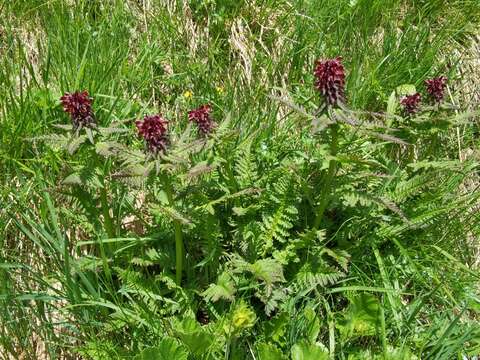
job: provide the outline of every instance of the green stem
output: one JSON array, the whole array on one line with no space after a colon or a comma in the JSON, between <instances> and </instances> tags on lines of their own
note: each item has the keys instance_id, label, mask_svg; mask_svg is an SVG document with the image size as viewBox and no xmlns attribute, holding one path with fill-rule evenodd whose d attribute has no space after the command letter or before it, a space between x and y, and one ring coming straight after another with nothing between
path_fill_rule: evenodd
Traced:
<instances>
[{"instance_id":1,"label":"green stem","mask_svg":"<svg viewBox=\"0 0 480 360\"><path fill-rule=\"evenodd\" d=\"M180 220L174 220L175 239L176 257L176 281L177 285L181 285L183 271L184 255L184 248L183 235ZM170 180L168 176L164 176L165 190L169 204L172 208L174 206L173 191L172 186Z\"/></svg>"},{"instance_id":2,"label":"green stem","mask_svg":"<svg viewBox=\"0 0 480 360\"><path fill-rule=\"evenodd\" d=\"M100 195L100 202L102 214L104 218L104 227L108 237L112 238L116 237L114 224L112 217L110 215L110 208L108 200L107 189L106 182L105 181L106 167L102 160L94 148L94 157L97 165L101 171L101 176L100 180L101 184Z\"/></svg>"},{"instance_id":3,"label":"green stem","mask_svg":"<svg viewBox=\"0 0 480 360\"><path fill-rule=\"evenodd\" d=\"M101 173L100 180L101 185L100 192L100 202L101 212L103 216L104 220L103 226L108 238L115 238L116 234L114 222L110 214L110 204L109 206L107 187L105 179L105 175L107 171L106 166L99 155L93 147L93 159L95 160L96 166L100 169ZM110 277L110 271L108 267L107 257L111 256L112 250L110 244L106 244L106 247L101 241L100 246L100 250L106 272L108 277Z\"/></svg>"},{"instance_id":4,"label":"green stem","mask_svg":"<svg viewBox=\"0 0 480 360\"><path fill-rule=\"evenodd\" d=\"M115 231L112 218L110 215L107 193L106 185L104 180L102 177L102 187L100 191L100 199L103 217L104 217L104 224L106 232L109 238L114 238L115 236Z\"/></svg>"},{"instance_id":5,"label":"green stem","mask_svg":"<svg viewBox=\"0 0 480 360\"><path fill-rule=\"evenodd\" d=\"M316 216L314 224L314 229L318 229L320 225L323 218L324 213L329 202L331 194L331 189L334 178L336 174L337 168L337 162L335 159L331 159L329 163L329 167L323 186L320 203L316 210ZM338 124L333 124L331 127L331 155L335 157L337 153L338 149Z\"/></svg>"},{"instance_id":6,"label":"green stem","mask_svg":"<svg viewBox=\"0 0 480 360\"><path fill-rule=\"evenodd\" d=\"M176 281L178 285L181 285L182 275L183 269L184 249L183 240L183 236L180 222L177 220L174 221L175 232L176 254Z\"/></svg>"},{"instance_id":7,"label":"green stem","mask_svg":"<svg viewBox=\"0 0 480 360\"><path fill-rule=\"evenodd\" d=\"M99 168L101 172L100 179L101 188L100 189L100 202L101 212L104 219L103 228L109 238L115 238L116 234L113 220L110 214L110 205L109 207L107 188L105 178L105 174L107 173L107 169L106 165L96 151L92 133L90 133L89 137L92 144L93 145L91 149L92 153L92 158L94 161L94 166ZM108 259L112 254L113 252L110 244L104 244L103 239L99 238L99 249L106 277L111 283L112 278L108 263Z\"/></svg>"}]
</instances>

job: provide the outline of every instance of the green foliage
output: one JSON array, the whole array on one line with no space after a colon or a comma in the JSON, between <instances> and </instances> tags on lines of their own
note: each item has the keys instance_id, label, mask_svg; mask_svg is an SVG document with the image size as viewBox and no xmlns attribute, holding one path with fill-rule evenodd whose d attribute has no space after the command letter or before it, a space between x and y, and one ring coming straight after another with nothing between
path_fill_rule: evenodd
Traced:
<instances>
[{"instance_id":1,"label":"green foliage","mask_svg":"<svg viewBox=\"0 0 480 360\"><path fill-rule=\"evenodd\" d=\"M339 330L342 337L347 338L367 336L375 335L379 326L380 320L379 315L380 309L380 305L375 296L366 293L362 293L359 295L354 297L351 301L342 320L338 324Z\"/></svg>"},{"instance_id":2,"label":"green foliage","mask_svg":"<svg viewBox=\"0 0 480 360\"><path fill-rule=\"evenodd\" d=\"M235 286L233 282L230 273L224 272L218 276L218 280L216 284L211 284L203 293L203 297L204 295L206 301L211 301L215 302L219 300L219 299L223 299L231 301L234 299L234 295L236 291Z\"/></svg>"},{"instance_id":3,"label":"green foliage","mask_svg":"<svg viewBox=\"0 0 480 360\"><path fill-rule=\"evenodd\" d=\"M157 346L149 347L141 351L135 358L139 360L162 360L171 359L188 360L188 354L186 350L175 340L171 338L163 338Z\"/></svg>"},{"instance_id":4,"label":"green foliage","mask_svg":"<svg viewBox=\"0 0 480 360\"><path fill-rule=\"evenodd\" d=\"M191 318L185 318L179 325L175 330L177 335L180 339L182 343L186 345L191 353L195 355L200 356L206 352L214 341L211 335L202 328L195 319Z\"/></svg>"},{"instance_id":5,"label":"green foliage","mask_svg":"<svg viewBox=\"0 0 480 360\"><path fill-rule=\"evenodd\" d=\"M316 359L321 360L325 360L329 359L329 354L321 347L317 345L307 344L302 342L296 344L292 347L291 356L292 360L312 360Z\"/></svg>"},{"instance_id":6,"label":"green foliage","mask_svg":"<svg viewBox=\"0 0 480 360\"><path fill-rule=\"evenodd\" d=\"M283 354L278 348L271 344L265 343L261 343L257 345L258 351L257 355L260 360L281 360L286 358Z\"/></svg>"}]
</instances>

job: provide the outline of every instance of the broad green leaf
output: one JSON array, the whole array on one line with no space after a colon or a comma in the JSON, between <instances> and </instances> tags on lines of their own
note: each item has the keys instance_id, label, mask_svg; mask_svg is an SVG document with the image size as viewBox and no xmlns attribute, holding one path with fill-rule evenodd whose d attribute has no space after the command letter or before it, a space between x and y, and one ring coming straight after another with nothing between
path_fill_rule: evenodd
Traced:
<instances>
[{"instance_id":1,"label":"broad green leaf","mask_svg":"<svg viewBox=\"0 0 480 360\"><path fill-rule=\"evenodd\" d=\"M185 318L179 325L176 329L178 335L181 340L189 349L193 354L200 355L207 351L213 341L213 337L202 328L195 319L191 318Z\"/></svg>"},{"instance_id":2,"label":"broad green leaf","mask_svg":"<svg viewBox=\"0 0 480 360\"><path fill-rule=\"evenodd\" d=\"M409 84L402 84L396 88L396 92L399 97L401 97L415 94L417 92L416 89L415 85Z\"/></svg>"},{"instance_id":3,"label":"broad green leaf","mask_svg":"<svg viewBox=\"0 0 480 360\"><path fill-rule=\"evenodd\" d=\"M290 318L288 313L285 312L276 316L267 322L265 324L265 334L272 340L279 345L284 345L285 343L284 338L288 323Z\"/></svg>"},{"instance_id":4,"label":"broad green leaf","mask_svg":"<svg viewBox=\"0 0 480 360\"><path fill-rule=\"evenodd\" d=\"M188 354L182 345L179 344L177 340L170 338L164 338L159 345L151 347L145 349L134 358L137 360L188 360Z\"/></svg>"},{"instance_id":5,"label":"broad green leaf","mask_svg":"<svg viewBox=\"0 0 480 360\"><path fill-rule=\"evenodd\" d=\"M387 108L386 113L391 116L395 114L397 108L398 102L395 91L393 91L390 96L387 103Z\"/></svg>"},{"instance_id":6,"label":"broad green leaf","mask_svg":"<svg viewBox=\"0 0 480 360\"><path fill-rule=\"evenodd\" d=\"M232 301L234 300L234 295L236 291L235 286L230 275L224 271L219 277L216 284L212 284L202 293L206 301L211 301L215 302L221 299Z\"/></svg>"},{"instance_id":7,"label":"broad green leaf","mask_svg":"<svg viewBox=\"0 0 480 360\"><path fill-rule=\"evenodd\" d=\"M257 359L260 360L283 360L287 358L282 354L281 350L276 347L275 345L268 343L261 343L257 345Z\"/></svg>"},{"instance_id":8,"label":"broad green leaf","mask_svg":"<svg viewBox=\"0 0 480 360\"><path fill-rule=\"evenodd\" d=\"M305 318L308 322L308 326L306 330L307 331L306 335L308 340L312 343L315 343L318 337L320 330L320 321L315 312L310 308L306 308L304 311L304 316Z\"/></svg>"},{"instance_id":9,"label":"broad green leaf","mask_svg":"<svg viewBox=\"0 0 480 360\"><path fill-rule=\"evenodd\" d=\"M292 360L329 360L329 354L324 348L314 344L309 344L305 342L301 342L294 345L291 350L291 354Z\"/></svg>"},{"instance_id":10,"label":"broad green leaf","mask_svg":"<svg viewBox=\"0 0 480 360\"><path fill-rule=\"evenodd\" d=\"M379 324L380 304L378 300L374 295L367 293L361 293L352 299L343 319L338 322L337 327L339 328L340 332L344 338L348 338L360 336L368 336L375 335Z\"/></svg>"}]
</instances>

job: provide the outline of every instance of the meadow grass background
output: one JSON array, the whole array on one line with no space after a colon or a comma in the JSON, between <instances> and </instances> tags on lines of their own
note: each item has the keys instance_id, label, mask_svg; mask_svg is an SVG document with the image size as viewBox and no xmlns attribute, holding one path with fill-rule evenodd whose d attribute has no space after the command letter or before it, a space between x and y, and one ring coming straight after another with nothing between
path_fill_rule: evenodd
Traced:
<instances>
[{"instance_id":1,"label":"meadow grass background","mask_svg":"<svg viewBox=\"0 0 480 360\"><path fill-rule=\"evenodd\" d=\"M73 243L90 240L88 223L79 205L53 190L68 167L89 159L71 158L29 139L54 132L53 125L68 122L58 101L63 92L85 89L94 97L98 121L102 126L159 112L171 119L173 131L180 133L186 126L186 111L205 102L213 103L219 121L228 114L230 127L238 132L238 145L250 141L256 149L266 145L277 155L303 149L295 127L309 121L272 97L282 97L313 112L317 101L313 86L312 67L316 59L342 56L347 72L347 95L349 107L355 110L384 111L391 93L401 84L413 84L420 88L426 78L443 74L449 77L448 100L462 109L472 111L478 109L480 71L475 41L480 23L480 6L476 0L441 0L203 1L115 1L5 0L0 2L0 237L0 357L8 359L75 358L129 358L156 341L162 333L162 326L141 326L115 331L115 323L105 330L109 315L99 299L71 303L76 283L66 283L70 270L53 259L51 244L66 238ZM478 246L479 224L477 194L478 127L475 116L448 131L431 159L457 161L455 169L450 169L443 182L433 183L405 201L406 213L441 198L447 204L449 193L455 207L425 222L423 232L403 231L401 241L379 248L368 246L352 249L352 263L344 286L400 289L409 295L390 294L383 297L382 308L388 320L381 339L363 339L353 344L350 340L332 336L333 319L341 312L352 288L337 291L329 304L333 307L322 325L320 335L333 358L373 358L378 345L381 356L395 358L453 359L480 353ZM161 314L148 311L148 301L136 303L119 297L109 283L98 282L104 300L134 317L149 314L151 322L163 322ZM221 358L256 358L253 351L227 350L210 356ZM351 230L363 245L371 227L366 221ZM393 350L404 346L412 351L396 357ZM292 344L303 336L292 331L288 342ZM74 249L67 255L73 261L79 257ZM129 143L140 148L140 142L133 136ZM356 141L344 150L356 152ZM123 125L133 133L133 121ZM301 315L293 315L292 322L302 321Z\"/></svg>"}]
</instances>

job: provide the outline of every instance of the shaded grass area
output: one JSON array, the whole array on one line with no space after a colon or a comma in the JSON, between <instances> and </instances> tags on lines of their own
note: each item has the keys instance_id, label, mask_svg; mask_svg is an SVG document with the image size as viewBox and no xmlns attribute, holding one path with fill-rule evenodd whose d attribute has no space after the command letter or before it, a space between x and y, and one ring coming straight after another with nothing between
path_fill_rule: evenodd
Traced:
<instances>
[{"instance_id":1,"label":"shaded grass area","mask_svg":"<svg viewBox=\"0 0 480 360\"><path fill-rule=\"evenodd\" d=\"M322 342L330 358L450 359L479 352L480 340L477 258L472 250L478 243L476 154L458 163L458 153L476 152L476 127L467 122L441 133L433 150L424 151L435 137L422 138L414 154L361 136L353 129L341 129L340 154L345 154L334 193L322 223L321 247L336 250L324 265L309 262L326 254L301 248L295 256L322 270L322 278L307 278L310 285L295 289L306 270L284 259L285 288L291 292L274 313L263 314L263 306L251 289L237 291L234 303L206 301L202 293L214 283L230 288L230 280L220 283L233 255L239 253L251 264L264 259L268 225L264 218L277 216L287 223L272 239L282 256L292 256L277 237L285 236L285 243L295 243L297 235L310 230L314 216L308 202L318 201L330 134L311 139L308 128L311 118L291 109L293 103L314 114L319 100L314 92L312 70L315 59L342 56L347 72L346 96L351 109L384 112L393 91L402 84L414 84L419 90L425 79L442 74L449 76L449 100L457 104L462 97L462 62L478 24L480 13L477 1L247 1L154 2L150 1L8 1L0 6L0 159L1 174L0 353L7 358L129 358L168 335L189 348L191 358L261 358L279 351L293 355L296 348ZM121 142L137 150L143 147L134 135L134 120L151 113L161 113L171 120L171 130L177 140L187 129L186 111L204 103L212 103L217 121L226 124L212 153L221 170L195 184L176 174L174 186L180 195L199 192L198 198L178 204L196 226L195 230L184 230L188 253L184 288L175 288L170 279L173 233L168 217L137 203L162 203L152 183L108 183L112 217L116 219L118 239L108 240L102 225L96 190L78 195L62 188L61 180L77 166L92 162L92 153L84 149L72 155L30 139L54 132L54 125L69 123L58 101L63 92L85 89L93 96L98 124L107 127L118 122L131 134ZM245 301L256 311L257 325L239 335L224 330L239 313L247 320L253 316L238 303ZM219 340L202 353L192 350L191 342L205 343L204 332ZM262 188L266 197L236 198L230 195L252 188ZM239 279L238 288L261 287L268 283L261 273L258 280ZM189 325L186 317L209 317L208 332ZM197 209L216 199L221 199L213 217ZM108 160L99 169L108 182L116 160ZM387 206L353 194L353 190L393 202ZM211 160L206 154L193 154L192 165ZM104 243L107 253L110 246L115 255L103 256L94 244ZM127 215L134 217L136 229L122 224ZM248 243L249 233L259 234L256 242ZM439 163L418 166L422 161ZM477 104L460 104L475 109ZM404 215L412 224L401 222Z\"/></svg>"}]
</instances>

